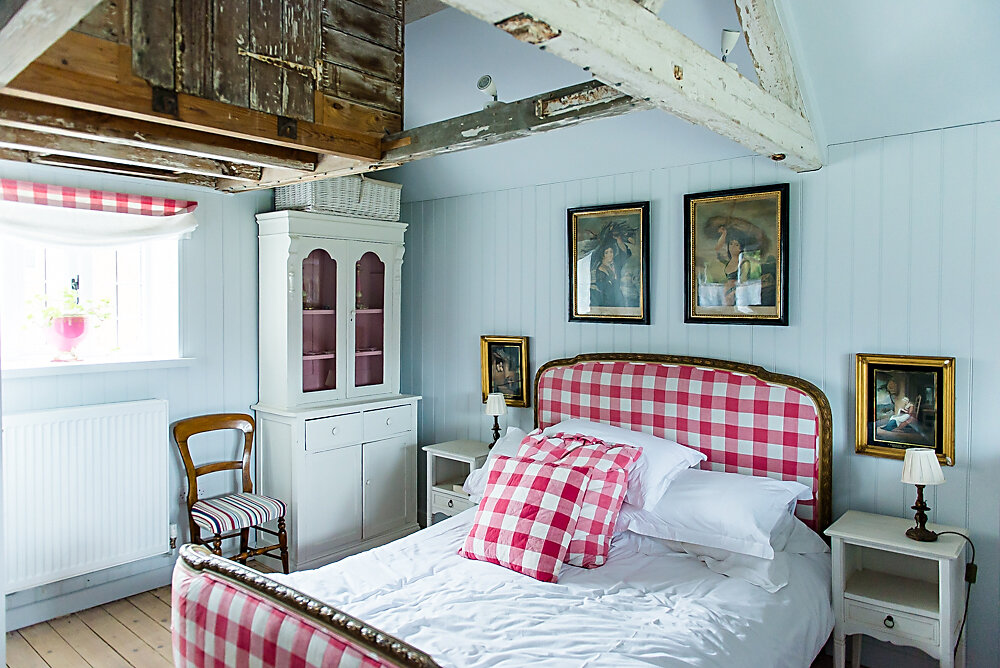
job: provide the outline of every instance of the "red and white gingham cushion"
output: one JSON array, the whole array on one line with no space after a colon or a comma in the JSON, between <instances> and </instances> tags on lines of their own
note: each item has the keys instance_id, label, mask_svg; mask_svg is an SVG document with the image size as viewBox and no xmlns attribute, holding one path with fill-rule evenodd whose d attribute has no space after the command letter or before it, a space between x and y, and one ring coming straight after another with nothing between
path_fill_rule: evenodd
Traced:
<instances>
[{"instance_id":1,"label":"red and white gingham cushion","mask_svg":"<svg viewBox=\"0 0 1000 668\"><path fill-rule=\"evenodd\" d=\"M220 534L256 526L285 515L286 507L282 501L270 497L246 493L239 493L198 500L191 508L191 516L196 524L214 534Z\"/></svg>"},{"instance_id":2,"label":"red and white gingham cushion","mask_svg":"<svg viewBox=\"0 0 1000 668\"><path fill-rule=\"evenodd\" d=\"M584 494L580 515L565 560L567 564L588 568L597 567L605 563L619 512L627 491L628 473L641 454L641 449L629 446L605 443L598 439L582 435L561 433L546 437L536 430L528 435L522 443L518 456L565 466L585 467L591 470L590 481Z\"/></svg>"},{"instance_id":3,"label":"red and white gingham cushion","mask_svg":"<svg viewBox=\"0 0 1000 668\"><path fill-rule=\"evenodd\" d=\"M543 428L574 417L642 431L697 449L708 456L702 468L792 480L809 486L815 499L818 494L818 446L819 414L815 403L805 392L785 385L771 384L746 374L684 365L623 362L584 362L567 367L553 367L544 371L538 381L538 426ZM815 500L799 501L795 514L809 526L816 527Z\"/></svg>"},{"instance_id":4,"label":"red and white gingham cushion","mask_svg":"<svg viewBox=\"0 0 1000 668\"><path fill-rule=\"evenodd\" d=\"M290 668L379 668L398 665L383 660L371 651L357 646L350 640L294 614L263 597L237 587L205 571L196 573L184 568L179 561L173 573L171 623L174 664L177 668L226 668L236 666L254 668L278 666Z\"/></svg>"},{"instance_id":5,"label":"red and white gingham cushion","mask_svg":"<svg viewBox=\"0 0 1000 668\"><path fill-rule=\"evenodd\" d=\"M495 563L544 582L556 582L562 566L581 510L581 502L589 480L589 470L579 467L565 467L534 461L498 456L491 462L488 482L478 508L474 524L459 554L467 558Z\"/></svg>"}]
</instances>

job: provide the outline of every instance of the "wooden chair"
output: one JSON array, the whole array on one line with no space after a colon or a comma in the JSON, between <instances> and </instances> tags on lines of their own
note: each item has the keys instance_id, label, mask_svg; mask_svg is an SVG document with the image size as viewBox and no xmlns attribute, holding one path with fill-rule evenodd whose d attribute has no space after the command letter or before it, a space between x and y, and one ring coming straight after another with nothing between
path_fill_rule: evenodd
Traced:
<instances>
[{"instance_id":1,"label":"wooden chair","mask_svg":"<svg viewBox=\"0 0 1000 668\"><path fill-rule=\"evenodd\" d=\"M173 425L173 436L179 448L186 472L188 485L187 504L192 543L204 545L217 555L222 557L222 540L240 536L240 553L229 558L245 564L250 557L265 556L277 559L271 552L279 549L283 572L288 573L287 539L284 516L287 508L282 501L253 493L250 468L255 422L249 414L213 414L183 419ZM189 450L188 439L194 435L228 429L241 430L244 435L243 460L216 462L195 467ZM220 471L242 469L242 492L199 499L197 480L199 476ZM250 528L278 537L278 544L250 549L249 544ZM272 520L277 520L277 533L260 525ZM212 535L210 546L201 536L202 528Z\"/></svg>"}]
</instances>

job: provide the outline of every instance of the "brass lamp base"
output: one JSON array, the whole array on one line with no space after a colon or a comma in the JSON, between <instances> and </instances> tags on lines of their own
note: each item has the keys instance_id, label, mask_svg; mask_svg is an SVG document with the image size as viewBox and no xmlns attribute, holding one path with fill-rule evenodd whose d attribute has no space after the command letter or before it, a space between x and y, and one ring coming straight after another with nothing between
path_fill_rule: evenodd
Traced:
<instances>
[{"instance_id":1,"label":"brass lamp base","mask_svg":"<svg viewBox=\"0 0 1000 668\"><path fill-rule=\"evenodd\" d=\"M917 525L907 530L904 535L913 540L923 542L935 542L938 538L938 534L935 532L926 528L927 516L925 512L931 508L925 503L923 497L923 491L924 485L916 485L917 491L917 497L915 505L911 508L917 511L914 517Z\"/></svg>"}]
</instances>

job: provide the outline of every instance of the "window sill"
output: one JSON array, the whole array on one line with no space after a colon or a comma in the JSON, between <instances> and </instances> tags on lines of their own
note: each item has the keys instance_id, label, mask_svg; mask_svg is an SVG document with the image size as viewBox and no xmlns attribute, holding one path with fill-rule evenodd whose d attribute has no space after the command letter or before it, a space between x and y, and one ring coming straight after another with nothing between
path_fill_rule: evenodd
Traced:
<instances>
[{"instance_id":1,"label":"window sill","mask_svg":"<svg viewBox=\"0 0 1000 668\"><path fill-rule=\"evenodd\" d=\"M12 379L81 374L140 371L169 368L192 366L195 362L195 358L184 357L182 358L151 359L112 361L55 362L40 366L4 367L0 373L4 380Z\"/></svg>"}]
</instances>

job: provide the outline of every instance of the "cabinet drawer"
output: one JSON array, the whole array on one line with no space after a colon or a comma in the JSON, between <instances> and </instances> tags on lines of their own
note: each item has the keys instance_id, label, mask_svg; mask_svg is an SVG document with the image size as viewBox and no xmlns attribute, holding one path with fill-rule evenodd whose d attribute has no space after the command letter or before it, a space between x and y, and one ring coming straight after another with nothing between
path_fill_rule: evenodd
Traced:
<instances>
[{"instance_id":1,"label":"cabinet drawer","mask_svg":"<svg viewBox=\"0 0 1000 668\"><path fill-rule=\"evenodd\" d=\"M845 616L849 621L876 629L884 633L918 641L928 642L935 645L939 643L939 623L936 619L869 606L849 599L845 599Z\"/></svg>"},{"instance_id":2,"label":"cabinet drawer","mask_svg":"<svg viewBox=\"0 0 1000 668\"><path fill-rule=\"evenodd\" d=\"M432 513L442 512L449 515L453 515L474 506L468 499L443 493L436 491L432 491Z\"/></svg>"},{"instance_id":3,"label":"cabinet drawer","mask_svg":"<svg viewBox=\"0 0 1000 668\"><path fill-rule=\"evenodd\" d=\"M412 407L408 404L406 405L364 412L364 441L369 442L413 430L412 417Z\"/></svg>"},{"instance_id":4,"label":"cabinet drawer","mask_svg":"<svg viewBox=\"0 0 1000 668\"><path fill-rule=\"evenodd\" d=\"M312 452L318 452L359 443L363 440L363 424L361 412L306 421L306 450Z\"/></svg>"}]
</instances>

